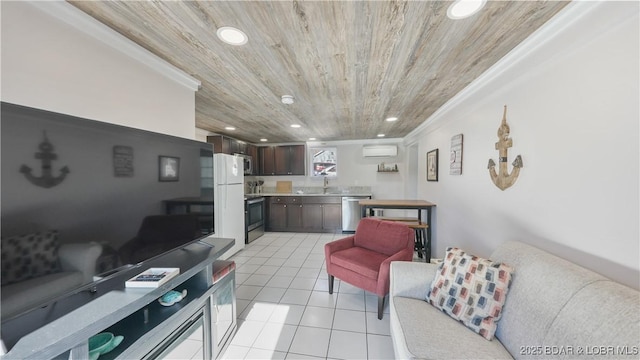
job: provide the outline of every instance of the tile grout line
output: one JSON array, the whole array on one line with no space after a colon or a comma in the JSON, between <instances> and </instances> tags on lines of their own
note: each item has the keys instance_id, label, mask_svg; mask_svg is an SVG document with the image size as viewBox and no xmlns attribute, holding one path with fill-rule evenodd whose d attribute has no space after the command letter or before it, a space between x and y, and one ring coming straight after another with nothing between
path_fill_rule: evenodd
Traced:
<instances>
[{"instance_id":1,"label":"tile grout line","mask_svg":"<svg viewBox=\"0 0 640 360\"><path fill-rule=\"evenodd\" d=\"M307 262L320 260L323 256L323 252L319 251L322 246L328 242L332 241L339 237L335 234L331 238L327 238L312 236L298 237L294 236L283 238L279 237L271 238L268 242L257 244L259 248L255 247L247 247L248 253L236 255L242 257L246 257L246 261L241 265L255 265L254 271L242 274L247 277L238 287L243 285L248 286L252 286L262 288L249 300L241 299L250 303L255 303L259 293L266 289L274 289L277 287L272 287L267 285L275 276L289 276L287 275L276 275L283 267L287 267L287 260L292 259L294 253L301 254L301 251L305 253L304 259L300 260L301 264L295 267L298 271L292 276L292 281L288 284L286 288L276 288L286 291L291 290L298 290L310 293L306 299L304 304L287 304L290 305L297 305L303 307L303 313L295 326L295 330L292 335L292 341L298 333L300 326L327 329L322 327L308 326L301 324L302 317L306 311L310 306L311 295L327 291L317 288L321 286L319 282L327 279L321 279L322 270L325 266L325 262L323 258L318 269L314 266L308 267L303 266ZM327 345L325 358L329 357L329 353L331 342L331 338L336 322L337 310L352 311L363 313L364 317L364 331L362 332L347 330L343 331L357 334L361 334L365 336L365 353L367 358L369 357L368 340L368 326L366 296L367 292L361 292L364 307L362 310L358 309L338 309L336 300L332 306L328 308L333 310L333 315L331 325L329 329L329 341ZM263 285L250 285L245 283L252 275L268 275L268 278ZM293 288L291 284L295 281L306 282L313 282L314 287L310 288L306 285L301 285L302 289ZM317 274L312 277L303 277L299 276L304 269L312 269ZM269 266L277 267L279 269L269 273L259 273L260 267ZM278 252L285 250L290 252L288 258L274 258ZM290 352L293 345L293 340L284 351L273 349L270 351L277 351L287 354L297 354ZM265 264L272 259L283 259L281 264L277 265L273 265ZM283 241L288 241L295 240L300 242L294 247L288 247ZM264 258L266 260L260 264L250 264L251 259ZM269 256L260 256L260 251L268 248ZM255 338L252 344L248 349L247 355L251 349L266 350L252 347L256 340ZM286 304L279 302L283 299L281 297L277 302L265 301L266 302L276 304ZM340 292L336 291L337 299L340 296ZM269 318L264 323L269 323ZM319 306L322 308L327 308L326 306ZM380 334L382 337L387 335ZM251 250L255 248L256 252ZM342 293L346 295L349 293Z\"/></svg>"}]
</instances>

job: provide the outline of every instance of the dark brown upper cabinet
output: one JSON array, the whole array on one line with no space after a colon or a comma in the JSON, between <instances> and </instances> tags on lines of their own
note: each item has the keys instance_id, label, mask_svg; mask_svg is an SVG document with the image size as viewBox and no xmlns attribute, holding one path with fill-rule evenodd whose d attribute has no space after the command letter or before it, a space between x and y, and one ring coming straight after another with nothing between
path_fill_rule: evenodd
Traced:
<instances>
[{"instance_id":1,"label":"dark brown upper cabinet","mask_svg":"<svg viewBox=\"0 0 640 360\"><path fill-rule=\"evenodd\" d=\"M305 175L305 161L306 149L305 145L281 145L279 146L271 146L259 147L260 169L259 175Z\"/></svg>"}]
</instances>

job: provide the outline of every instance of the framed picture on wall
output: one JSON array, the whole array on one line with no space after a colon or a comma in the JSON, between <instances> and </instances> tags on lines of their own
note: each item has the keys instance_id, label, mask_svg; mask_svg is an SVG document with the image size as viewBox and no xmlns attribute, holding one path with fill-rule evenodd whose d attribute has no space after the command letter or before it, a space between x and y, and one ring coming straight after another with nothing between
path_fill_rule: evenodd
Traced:
<instances>
[{"instance_id":1,"label":"framed picture on wall","mask_svg":"<svg viewBox=\"0 0 640 360\"><path fill-rule=\"evenodd\" d=\"M430 150L427 154L427 181L438 181L438 149Z\"/></svg>"},{"instance_id":2,"label":"framed picture on wall","mask_svg":"<svg viewBox=\"0 0 640 360\"><path fill-rule=\"evenodd\" d=\"M129 146L117 145L113 147L113 157L114 177L134 177L134 172L133 162L134 156L133 147Z\"/></svg>"},{"instance_id":3,"label":"framed picture on wall","mask_svg":"<svg viewBox=\"0 0 640 360\"><path fill-rule=\"evenodd\" d=\"M463 139L463 134L459 134L451 137L450 160L450 175L462 175L462 161Z\"/></svg>"},{"instance_id":4,"label":"framed picture on wall","mask_svg":"<svg viewBox=\"0 0 640 360\"><path fill-rule=\"evenodd\" d=\"M164 182L175 181L179 181L179 172L180 158L176 157L164 156L159 156L159 181Z\"/></svg>"}]
</instances>

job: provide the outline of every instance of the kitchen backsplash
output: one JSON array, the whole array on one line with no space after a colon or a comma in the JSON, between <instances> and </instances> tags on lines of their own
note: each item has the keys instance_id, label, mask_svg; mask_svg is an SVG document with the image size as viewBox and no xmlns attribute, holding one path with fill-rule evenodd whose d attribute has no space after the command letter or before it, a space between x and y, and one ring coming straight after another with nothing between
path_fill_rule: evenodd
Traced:
<instances>
[{"instance_id":1,"label":"kitchen backsplash","mask_svg":"<svg viewBox=\"0 0 640 360\"><path fill-rule=\"evenodd\" d=\"M331 194L371 194L371 186L329 186L325 192L322 186L312 186L293 186L292 191L293 194L299 193L300 191L304 194L320 194L324 193ZM267 194L272 194L276 193L276 186L263 186L262 193Z\"/></svg>"}]
</instances>

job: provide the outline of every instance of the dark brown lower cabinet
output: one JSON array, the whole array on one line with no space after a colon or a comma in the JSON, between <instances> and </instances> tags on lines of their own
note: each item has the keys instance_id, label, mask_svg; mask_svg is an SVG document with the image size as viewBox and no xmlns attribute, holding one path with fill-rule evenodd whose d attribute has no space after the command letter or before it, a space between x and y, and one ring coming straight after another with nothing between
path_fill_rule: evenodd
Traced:
<instances>
[{"instance_id":1,"label":"dark brown lower cabinet","mask_svg":"<svg viewBox=\"0 0 640 360\"><path fill-rule=\"evenodd\" d=\"M287 224L287 215L286 213L287 209L287 205L283 203L270 203L268 207L267 222L266 228L269 230L275 230L279 229L286 228Z\"/></svg>"},{"instance_id":2,"label":"dark brown lower cabinet","mask_svg":"<svg viewBox=\"0 0 640 360\"><path fill-rule=\"evenodd\" d=\"M329 203L327 204L323 204L322 210L323 220L323 230L330 231L342 231L342 207L341 203ZM337 198L337 199L341 201L341 198Z\"/></svg>"},{"instance_id":3,"label":"dark brown lower cabinet","mask_svg":"<svg viewBox=\"0 0 640 360\"><path fill-rule=\"evenodd\" d=\"M305 196L303 197L297 196L268 197L269 209L267 216L266 231L315 232L332 232L341 230L341 197L329 196Z\"/></svg>"},{"instance_id":4,"label":"dark brown lower cabinet","mask_svg":"<svg viewBox=\"0 0 640 360\"><path fill-rule=\"evenodd\" d=\"M286 213L287 219L287 227L292 229L294 231L298 231L303 229L302 213L302 209L303 205L298 203L296 204L288 204Z\"/></svg>"},{"instance_id":5,"label":"dark brown lower cabinet","mask_svg":"<svg viewBox=\"0 0 640 360\"><path fill-rule=\"evenodd\" d=\"M322 231L323 225L323 211L322 204L304 203L302 209L302 218L305 230L308 231L318 232Z\"/></svg>"}]
</instances>

